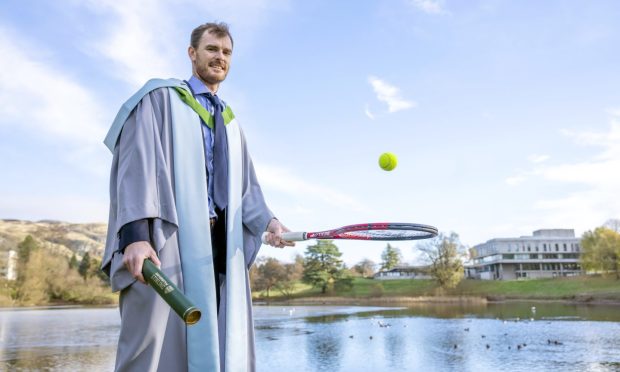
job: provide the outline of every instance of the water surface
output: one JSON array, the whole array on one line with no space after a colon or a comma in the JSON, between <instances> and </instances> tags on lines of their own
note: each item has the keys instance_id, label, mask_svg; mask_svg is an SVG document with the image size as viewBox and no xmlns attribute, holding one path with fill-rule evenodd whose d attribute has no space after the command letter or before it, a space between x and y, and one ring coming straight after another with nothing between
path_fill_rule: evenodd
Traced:
<instances>
[{"instance_id":1,"label":"water surface","mask_svg":"<svg viewBox=\"0 0 620 372\"><path fill-rule=\"evenodd\" d=\"M579 306L560 303L535 303L521 302L483 305L467 305L423 304L405 308L326 306L289 307L277 306L255 306L257 365L259 371L448 371L452 370L467 371L620 371L620 306ZM119 329L119 317L117 308L63 308L65 309L0 310L0 370L21 371L113 371L115 350Z\"/></svg>"}]
</instances>

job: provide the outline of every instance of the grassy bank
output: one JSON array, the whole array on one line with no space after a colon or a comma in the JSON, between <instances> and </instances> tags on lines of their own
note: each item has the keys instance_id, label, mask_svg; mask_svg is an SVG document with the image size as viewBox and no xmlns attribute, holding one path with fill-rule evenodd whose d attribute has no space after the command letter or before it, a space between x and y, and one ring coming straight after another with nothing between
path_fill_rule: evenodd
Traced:
<instances>
[{"instance_id":1,"label":"grassy bank","mask_svg":"<svg viewBox=\"0 0 620 372\"><path fill-rule=\"evenodd\" d=\"M68 305L112 305L118 303L118 293L112 293L110 287L101 283L99 279L95 278L85 281L81 278L64 277L61 286L57 285L53 287L53 292L49 292L49 287L48 285L31 288L27 293L21 295L17 295L19 289L15 282L9 282L5 280L0 280L0 307L18 307Z\"/></svg>"},{"instance_id":2,"label":"grassy bank","mask_svg":"<svg viewBox=\"0 0 620 372\"><path fill-rule=\"evenodd\" d=\"M284 296L276 290L272 290L268 299L265 293L253 293L253 297L258 300L278 301L312 299L322 298L324 302L335 302L340 303L362 299L391 302L399 298L405 301L410 301L416 298L436 299L448 297L461 298L481 298L491 300L524 299L547 300L561 300L587 302L611 302L620 303L620 282L613 277L583 277L538 279L534 280L502 281L463 280L456 288L443 291L431 280L379 280L356 278L353 282L352 288L346 290L332 291L326 294L321 294L319 289L298 283L291 296Z\"/></svg>"}]
</instances>

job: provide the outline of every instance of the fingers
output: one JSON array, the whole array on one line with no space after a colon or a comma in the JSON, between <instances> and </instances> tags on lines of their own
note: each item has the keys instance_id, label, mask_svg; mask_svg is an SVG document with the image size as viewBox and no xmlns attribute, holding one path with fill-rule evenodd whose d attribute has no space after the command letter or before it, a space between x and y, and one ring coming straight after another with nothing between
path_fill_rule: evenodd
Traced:
<instances>
[{"instance_id":1,"label":"fingers","mask_svg":"<svg viewBox=\"0 0 620 372\"><path fill-rule=\"evenodd\" d=\"M154 264L159 268L161 268L161 263L157 255L153 249L151 249L151 254L149 257Z\"/></svg>"},{"instance_id":2,"label":"fingers","mask_svg":"<svg viewBox=\"0 0 620 372\"><path fill-rule=\"evenodd\" d=\"M295 243L290 241L285 240L281 238L281 234L285 232L290 232L290 230L282 224L281 225L280 221L274 218L270 222L267 228L267 232L268 232L266 241L270 245L278 248L291 247L295 245Z\"/></svg>"},{"instance_id":3,"label":"fingers","mask_svg":"<svg viewBox=\"0 0 620 372\"><path fill-rule=\"evenodd\" d=\"M142 269L144 260L140 260L135 263L134 269L135 270L131 271L133 276L139 281L144 284L147 284L142 274Z\"/></svg>"},{"instance_id":4,"label":"fingers","mask_svg":"<svg viewBox=\"0 0 620 372\"><path fill-rule=\"evenodd\" d=\"M145 280L142 274L143 263L146 258L151 259L156 266L161 266L161 263L149 242L141 241L128 245L125 249L123 257L123 262L127 269L134 278L143 283L146 284Z\"/></svg>"},{"instance_id":5,"label":"fingers","mask_svg":"<svg viewBox=\"0 0 620 372\"><path fill-rule=\"evenodd\" d=\"M272 246L278 248L291 247L295 245L295 243L281 238L281 233L277 233L269 232L266 239L267 243ZM285 232L287 231L282 231Z\"/></svg>"}]
</instances>

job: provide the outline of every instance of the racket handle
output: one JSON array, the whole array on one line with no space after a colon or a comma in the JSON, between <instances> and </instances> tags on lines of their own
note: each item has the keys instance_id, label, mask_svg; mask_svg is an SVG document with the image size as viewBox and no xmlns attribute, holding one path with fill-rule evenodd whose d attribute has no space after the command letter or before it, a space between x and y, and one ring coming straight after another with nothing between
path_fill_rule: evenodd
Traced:
<instances>
[{"instance_id":1,"label":"racket handle","mask_svg":"<svg viewBox=\"0 0 620 372\"><path fill-rule=\"evenodd\" d=\"M289 241L301 241L306 240L306 233L304 232L286 232L281 234L282 239ZM266 231L262 236L262 241L264 244L268 244L266 240L266 238L268 234Z\"/></svg>"}]
</instances>

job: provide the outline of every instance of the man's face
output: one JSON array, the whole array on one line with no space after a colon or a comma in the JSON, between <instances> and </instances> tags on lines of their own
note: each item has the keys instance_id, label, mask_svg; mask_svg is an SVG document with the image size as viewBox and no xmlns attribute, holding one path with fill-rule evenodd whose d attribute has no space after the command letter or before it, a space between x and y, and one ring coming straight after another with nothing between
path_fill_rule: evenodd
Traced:
<instances>
[{"instance_id":1,"label":"man's face","mask_svg":"<svg viewBox=\"0 0 620 372\"><path fill-rule=\"evenodd\" d=\"M188 51L193 67L194 72L211 90L217 90L218 86L226 77L229 70L232 53L232 42L228 36L218 37L207 30L203 34L199 44L196 49L190 46Z\"/></svg>"}]
</instances>

